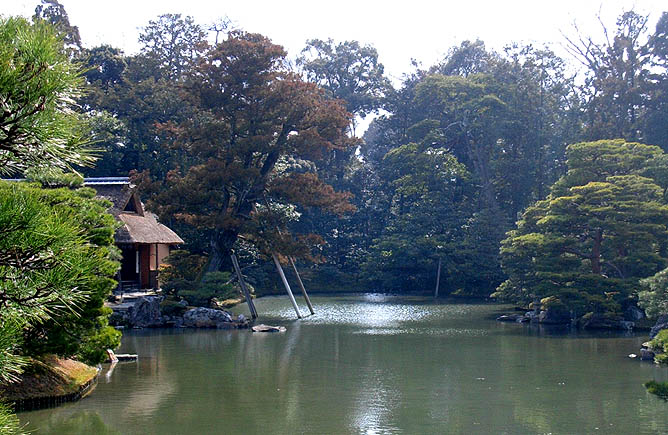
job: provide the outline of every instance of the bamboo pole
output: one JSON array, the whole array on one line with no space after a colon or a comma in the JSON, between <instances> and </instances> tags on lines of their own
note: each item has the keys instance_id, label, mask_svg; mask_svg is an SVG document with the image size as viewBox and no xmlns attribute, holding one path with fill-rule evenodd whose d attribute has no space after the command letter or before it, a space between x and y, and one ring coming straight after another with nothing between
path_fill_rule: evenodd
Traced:
<instances>
[{"instance_id":1,"label":"bamboo pole","mask_svg":"<svg viewBox=\"0 0 668 435\"><path fill-rule=\"evenodd\" d=\"M437 274L437 279L436 284L434 297L437 298L439 293L440 280L442 261L443 260L439 257L438 267Z\"/></svg>"},{"instance_id":2,"label":"bamboo pole","mask_svg":"<svg viewBox=\"0 0 668 435\"><path fill-rule=\"evenodd\" d=\"M299 311L296 301L292 292L289 284L285 276L284 272L276 255L272 254L273 260L276 266L282 281L289 296L291 302L296 313L298 318L301 319L302 317Z\"/></svg>"},{"instance_id":3,"label":"bamboo pole","mask_svg":"<svg viewBox=\"0 0 668 435\"><path fill-rule=\"evenodd\" d=\"M315 313L309 297L306 291L302 281L299 273L296 267L294 259L291 255L289 258L297 279L299 285L305 300L310 311L311 315L314 315Z\"/></svg>"},{"instance_id":4,"label":"bamboo pole","mask_svg":"<svg viewBox=\"0 0 668 435\"><path fill-rule=\"evenodd\" d=\"M239 264L236 256L233 252L231 255L232 262L238 279L246 300L251 316L254 321L258 316L256 309L253 302L252 297L247 287L243 278Z\"/></svg>"}]
</instances>

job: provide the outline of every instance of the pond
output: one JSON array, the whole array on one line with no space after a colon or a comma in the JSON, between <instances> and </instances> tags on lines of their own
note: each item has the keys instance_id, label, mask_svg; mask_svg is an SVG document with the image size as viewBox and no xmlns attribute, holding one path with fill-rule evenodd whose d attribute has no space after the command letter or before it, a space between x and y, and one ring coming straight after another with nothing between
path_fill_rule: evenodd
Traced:
<instances>
[{"instance_id":1,"label":"pond","mask_svg":"<svg viewBox=\"0 0 668 435\"><path fill-rule=\"evenodd\" d=\"M111 373L104 364L96 390L84 400L52 409L22 413L19 418L38 434L194 434L217 433L308 434L471 433L668 433L668 404L647 393L642 384L648 380L668 381L668 369L628 358L647 338L646 333L631 334L609 333L585 334L494 321L495 316L506 307L498 305L464 304L413 297L360 294L312 297L317 314L297 322L287 297L260 298L256 304L263 323L287 326L284 333L252 333L246 330L138 330L125 332L120 353L139 353L138 363L119 363Z\"/></svg>"}]
</instances>

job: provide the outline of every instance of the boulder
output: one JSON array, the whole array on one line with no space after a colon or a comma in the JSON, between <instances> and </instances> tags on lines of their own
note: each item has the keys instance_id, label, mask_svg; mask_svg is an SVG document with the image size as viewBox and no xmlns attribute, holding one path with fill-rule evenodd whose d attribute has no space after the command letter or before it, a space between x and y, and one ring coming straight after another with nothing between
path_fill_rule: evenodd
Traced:
<instances>
[{"instance_id":1,"label":"boulder","mask_svg":"<svg viewBox=\"0 0 668 435\"><path fill-rule=\"evenodd\" d=\"M504 322L520 322L522 317L524 316L520 315L514 314L512 315L502 315L496 319L497 321Z\"/></svg>"},{"instance_id":2,"label":"boulder","mask_svg":"<svg viewBox=\"0 0 668 435\"><path fill-rule=\"evenodd\" d=\"M156 296L148 296L140 298L132 305L128 309L126 319L129 326L134 327L155 327L162 326L163 322L160 311L160 303L163 298Z\"/></svg>"},{"instance_id":3,"label":"boulder","mask_svg":"<svg viewBox=\"0 0 668 435\"><path fill-rule=\"evenodd\" d=\"M644 348L640 350L640 358L641 360L652 361L654 360L655 354L654 352L648 349Z\"/></svg>"},{"instance_id":4,"label":"boulder","mask_svg":"<svg viewBox=\"0 0 668 435\"><path fill-rule=\"evenodd\" d=\"M654 338L658 333L660 331L663 329L668 329L668 314L663 314L665 315L660 316L654 326L651 328L650 333L650 338Z\"/></svg>"},{"instance_id":5,"label":"boulder","mask_svg":"<svg viewBox=\"0 0 668 435\"><path fill-rule=\"evenodd\" d=\"M209 328L229 328L234 327L231 315L225 311L202 307L187 310L183 316L183 326L186 327Z\"/></svg>"},{"instance_id":6,"label":"boulder","mask_svg":"<svg viewBox=\"0 0 668 435\"><path fill-rule=\"evenodd\" d=\"M620 321L619 324L620 329L629 331L633 330L635 326L635 322L631 321Z\"/></svg>"},{"instance_id":7,"label":"boulder","mask_svg":"<svg viewBox=\"0 0 668 435\"><path fill-rule=\"evenodd\" d=\"M537 312L534 310L530 311L527 311L524 316L525 320L523 321L528 321L533 322L538 321L539 317L539 312Z\"/></svg>"}]
</instances>

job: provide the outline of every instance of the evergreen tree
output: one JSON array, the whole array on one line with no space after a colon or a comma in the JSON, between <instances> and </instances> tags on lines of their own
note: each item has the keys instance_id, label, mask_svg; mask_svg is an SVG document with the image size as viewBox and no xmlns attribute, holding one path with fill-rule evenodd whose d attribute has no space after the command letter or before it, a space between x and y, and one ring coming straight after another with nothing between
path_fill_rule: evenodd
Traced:
<instances>
[{"instance_id":1,"label":"evergreen tree","mask_svg":"<svg viewBox=\"0 0 668 435\"><path fill-rule=\"evenodd\" d=\"M547 199L536 203L525 211L515 230L510 231L501 248L502 265L509 278L498 288L495 297L525 303L535 299L553 297L552 302L565 305L577 318L589 313L619 313L623 305L629 303L634 294L639 279L650 276L665 266L667 257L668 230L666 224L668 209L663 200L663 190L651 179L639 175L648 160L663 155L658 147L625 142L621 140L610 140L570 145L567 149L568 173L555 183Z\"/></svg>"}]
</instances>

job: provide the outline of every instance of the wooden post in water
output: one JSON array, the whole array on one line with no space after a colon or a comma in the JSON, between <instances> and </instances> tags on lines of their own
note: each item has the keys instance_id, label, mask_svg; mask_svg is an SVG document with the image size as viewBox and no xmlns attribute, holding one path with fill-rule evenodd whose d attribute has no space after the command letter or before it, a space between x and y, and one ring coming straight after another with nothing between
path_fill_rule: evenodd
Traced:
<instances>
[{"instance_id":1,"label":"wooden post in water","mask_svg":"<svg viewBox=\"0 0 668 435\"><path fill-rule=\"evenodd\" d=\"M311 315L315 315L314 310L309 297L306 291L302 281L295 264L293 256L289 256L289 259L295 273L301 290L310 311ZM276 263L287 290L293 300L293 304L300 318L298 310L290 289L279 262L276 261L275 255L272 254ZM273 214L270 205L266 196L263 194L264 201L268 211L272 216ZM280 228L276 224L275 227L279 235L281 234Z\"/></svg>"},{"instance_id":2,"label":"wooden post in water","mask_svg":"<svg viewBox=\"0 0 668 435\"><path fill-rule=\"evenodd\" d=\"M296 276L303 295L312 316L313 314L314 316L314 310L309 297L306 291L302 281L295 264L293 257L290 256L289 259L294 271Z\"/></svg>"},{"instance_id":3,"label":"wooden post in water","mask_svg":"<svg viewBox=\"0 0 668 435\"><path fill-rule=\"evenodd\" d=\"M434 297L437 298L439 293L440 279L441 272L442 260L440 256L439 258L437 274L437 279L436 284Z\"/></svg>"},{"instance_id":4,"label":"wooden post in water","mask_svg":"<svg viewBox=\"0 0 668 435\"><path fill-rule=\"evenodd\" d=\"M301 319L302 317L297 306L296 301L292 292L289 284L285 276L284 272L276 255L272 253L272 257L280 276L286 290L289 296L291 302L296 313L298 318Z\"/></svg>"},{"instance_id":5,"label":"wooden post in water","mask_svg":"<svg viewBox=\"0 0 668 435\"><path fill-rule=\"evenodd\" d=\"M247 287L243 278L239 264L236 256L233 252L231 255L232 262L238 279L248 305L249 309L252 319L256 319L258 316L256 309L253 302L252 297Z\"/></svg>"}]
</instances>

